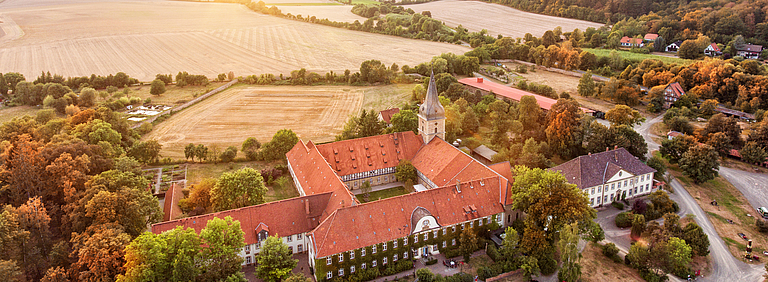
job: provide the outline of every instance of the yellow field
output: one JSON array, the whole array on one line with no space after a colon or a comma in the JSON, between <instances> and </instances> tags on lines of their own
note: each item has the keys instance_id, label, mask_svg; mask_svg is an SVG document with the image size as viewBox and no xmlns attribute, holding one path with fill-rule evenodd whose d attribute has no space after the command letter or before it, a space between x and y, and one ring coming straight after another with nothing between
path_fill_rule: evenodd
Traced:
<instances>
[{"instance_id":1,"label":"yellow field","mask_svg":"<svg viewBox=\"0 0 768 282\"><path fill-rule=\"evenodd\" d=\"M232 71L238 76L263 73L284 74L302 68L316 72L357 70L361 62L375 58L386 64L412 65L429 60L433 56L448 52L460 54L470 50L463 46L353 31L273 17L252 12L240 4L200 3L173 1L143 2L100 2L67 4L63 1L52 1L42 6L25 6L18 0L5 0L12 2L0 4L0 26L6 34L21 30L22 35L0 37L0 72L17 71L32 79L42 71L71 76L124 72L143 81L152 80L157 73L176 73L181 71L213 77L217 74Z\"/></svg>"},{"instance_id":2,"label":"yellow field","mask_svg":"<svg viewBox=\"0 0 768 282\"><path fill-rule=\"evenodd\" d=\"M485 29L494 37L499 34L513 38L522 37L527 33L540 38L545 32L561 25L563 32L572 31L577 28L583 31L588 27L598 28L604 24L525 12L501 5L475 1L451 0L444 0L406 6L417 12L430 11L433 18L443 21L449 26L454 27L460 24L472 32Z\"/></svg>"}]
</instances>

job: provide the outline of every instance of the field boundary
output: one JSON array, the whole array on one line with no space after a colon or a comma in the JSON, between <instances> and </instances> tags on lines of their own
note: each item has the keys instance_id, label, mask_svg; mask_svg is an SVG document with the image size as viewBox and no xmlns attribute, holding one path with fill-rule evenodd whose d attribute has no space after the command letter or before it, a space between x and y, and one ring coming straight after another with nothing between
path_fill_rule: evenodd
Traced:
<instances>
[{"instance_id":1,"label":"field boundary","mask_svg":"<svg viewBox=\"0 0 768 282\"><path fill-rule=\"evenodd\" d=\"M132 126L132 130L133 129L137 128L143 124L148 122L150 123L154 122L157 118L166 114L171 113L175 111L180 111L201 101L230 87L239 81L238 79L234 79L228 83L206 93L190 101L183 104L160 113L150 118L144 120Z\"/></svg>"}]
</instances>

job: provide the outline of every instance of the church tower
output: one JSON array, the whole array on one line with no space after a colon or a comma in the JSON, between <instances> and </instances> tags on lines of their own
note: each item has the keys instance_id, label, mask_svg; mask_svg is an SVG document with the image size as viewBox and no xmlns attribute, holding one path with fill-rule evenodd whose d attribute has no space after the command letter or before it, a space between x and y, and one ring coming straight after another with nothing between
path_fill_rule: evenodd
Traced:
<instances>
[{"instance_id":1,"label":"church tower","mask_svg":"<svg viewBox=\"0 0 768 282\"><path fill-rule=\"evenodd\" d=\"M441 104L438 95L435 84L434 73L432 73L430 79L425 99L419 110L418 116L419 120L419 134L423 137L425 144L429 143L435 136L445 140L445 110Z\"/></svg>"}]
</instances>

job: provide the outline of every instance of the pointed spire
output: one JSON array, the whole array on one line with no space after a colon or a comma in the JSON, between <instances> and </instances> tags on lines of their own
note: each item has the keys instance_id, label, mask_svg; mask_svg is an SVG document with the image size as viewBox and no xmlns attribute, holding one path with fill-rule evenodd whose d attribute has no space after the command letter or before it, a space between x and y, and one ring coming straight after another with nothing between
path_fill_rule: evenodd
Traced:
<instances>
[{"instance_id":1,"label":"pointed spire","mask_svg":"<svg viewBox=\"0 0 768 282\"><path fill-rule=\"evenodd\" d=\"M445 111L443 107L440 103L436 87L434 76L434 72L432 71L430 78L426 95L425 100L420 109L421 114L428 120L436 119L440 119L444 118Z\"/></svg>"}]
</instances>

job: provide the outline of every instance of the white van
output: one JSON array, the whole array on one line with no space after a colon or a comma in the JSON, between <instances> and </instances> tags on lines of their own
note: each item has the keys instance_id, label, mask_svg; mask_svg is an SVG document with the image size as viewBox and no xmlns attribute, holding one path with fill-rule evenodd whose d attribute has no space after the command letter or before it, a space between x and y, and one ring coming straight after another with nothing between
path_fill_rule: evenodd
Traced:
<instances>
[{"instance_id":1,"label":"white van","mask_svg":"<svg viewBox=\"0 0 768 282\"><path fill-rule=\"evenodd\" d=\"M757 211L763 218L768 219L768 209L765 207L759 207L761 208L757 208Z\"/></svg>"}]
</instances>

